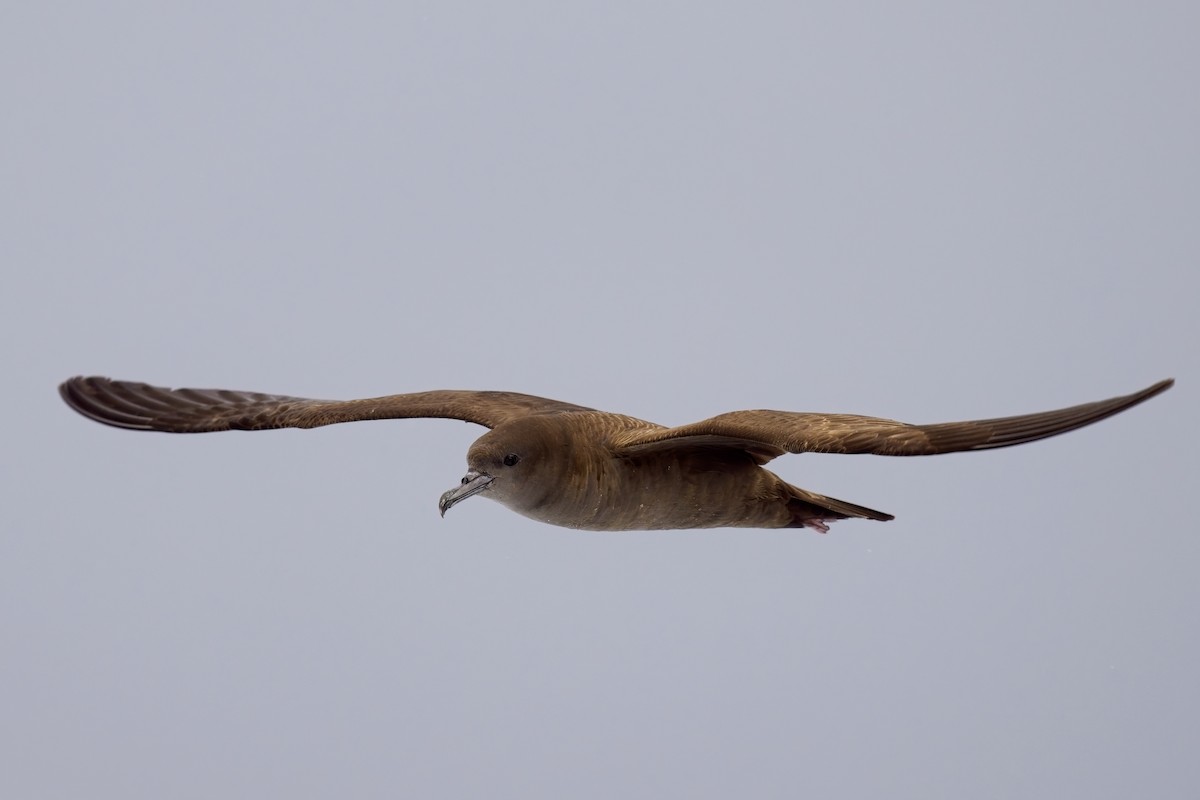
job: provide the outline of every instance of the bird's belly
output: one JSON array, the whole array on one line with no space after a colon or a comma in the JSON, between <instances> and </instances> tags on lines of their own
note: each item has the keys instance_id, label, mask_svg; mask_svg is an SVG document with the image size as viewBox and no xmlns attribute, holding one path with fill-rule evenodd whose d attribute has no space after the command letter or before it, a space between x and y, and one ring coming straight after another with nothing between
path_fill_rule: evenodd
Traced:
<instances>
[{"instance_id":1,"label":"bird's belly","mask_svg":"<svg viewBox=\"0 0 1200 800\"><path fill-rule=\"evenodd\" d=\"M632 459L615 462L612 469L597 472L593 478L568 496L553 498L539 508L522 513L548 523L576 529L604 531L685 529L725 527L784 527L791 519L776 487L780 480L748 459L735 459L713 466L711 457L700 466L685 459L642 461Z\"/></svg>"}]
</instances>

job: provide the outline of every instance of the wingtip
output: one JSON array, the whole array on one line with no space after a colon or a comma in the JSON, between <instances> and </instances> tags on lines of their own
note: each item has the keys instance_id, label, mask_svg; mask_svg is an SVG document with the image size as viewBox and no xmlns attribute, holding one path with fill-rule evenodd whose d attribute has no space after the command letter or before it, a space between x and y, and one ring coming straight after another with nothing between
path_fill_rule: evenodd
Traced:
<instances>
[{"instance_id":1,"label":"wingtip","mask_svg":"<svg viewBox=\"0 0 1200 800\"><path fill-rule=\"evenodd\" d=\"M59 385L59 393L64 402L73 410L85 417L99 423L120 428L142 430L151 429L144 414L131 410L128 405L117 401L113 394L113 386L130 385L103 376L73 376Z\"/></svg>"},{"instance_id":2,"label":"wingtip","mask_svg":"<svg viewBox=\"0 0 1200 800\"><path fill-rule=\"evenodd\" d=\"M59 384L58 389L61 395L66 396L70 391L72 387L86 380L85 376L77 375L71 377Z\"/></svg>"},{"instance_id":3,"label":"wingtip","mask_svg":"<svg viewBox=\"0 0 1200 800\"><path fill-rule=\"evenodd\" d=\"M58 391L60 396L67 405L76 410L79 410L79 404L78 400L82 386L86 384L90 379L84 376L77 375L72 377L58 385Z\"/></svg>"},{"instance_id":4,"label":"wingtip","mask_svg":"<svg viewBox=\"0 0 1200 800\"><path fill-rule=\"evenodd\" d=\"M1143 399L1148 399L1157 395L1173 387L1175 383L1174 377L1161 380L1140 392L1137 394Z\"/></svg>"},{"instance_id":5,"label":"wingtip","mask_svg":"<svg viewBox=\"0 0 1200 800\"><path fill-rule=\"evenodd\" d=\"M98 383L114 383L111 378L100 376L89 376L77 375L71 377L59 384L59 392L64 398L78 393L84 387Z\"/></svg>"}]
</instances>

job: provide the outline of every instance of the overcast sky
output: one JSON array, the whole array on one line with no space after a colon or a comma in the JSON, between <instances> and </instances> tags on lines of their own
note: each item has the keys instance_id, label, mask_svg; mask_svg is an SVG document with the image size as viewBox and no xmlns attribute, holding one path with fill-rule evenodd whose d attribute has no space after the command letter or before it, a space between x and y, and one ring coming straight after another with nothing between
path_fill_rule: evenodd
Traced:
<instances>
[{"instance_id":1,"label":"overcast sky","mask_svg":"<svg viewBox=\"0 0 1200 800\"><path fill-rule=\"evenodd\" d=\"M1200 781L1196 398L1200 245L1200 12L1193 3L531 3L251 3L13 3L0 10L2 335L7 423L0 432L0 796L8 798L396 798L1191 797ZM791 483L895 514L895 522L837 522L830 533L743 530L602 534L553 529L476 498L438 519L437 497L460 480L477 426L442 420L393 421L301 431L175 436L110 430L70 413L54 392L59 381L77 374L343 399L437 388L514 389L676 425L741 407L854 412L928 423L1038 411L1123 394L1173 375L1179 386L1126 414L1060 438L1008 450L920 459L792 455L771 466Z\"/></svg>"}]
</instances>

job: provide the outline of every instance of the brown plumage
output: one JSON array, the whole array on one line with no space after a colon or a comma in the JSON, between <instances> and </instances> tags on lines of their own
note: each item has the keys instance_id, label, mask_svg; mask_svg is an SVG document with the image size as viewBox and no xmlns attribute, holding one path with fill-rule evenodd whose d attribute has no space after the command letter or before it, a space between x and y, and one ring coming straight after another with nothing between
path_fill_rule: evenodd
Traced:
<instances>
[{"instance_id":1,"label":"brown plumage","mask_svg":"<svg viewBox=\"0 0 1200 800\"><path fill-rule=\"evenodd\" d=\"M726 527L811 528L824 532L828 521L849 518L892 520L892 515L799 489L761 466L782 454L809 452L911 456L1008 447L1064 433L1119 413L1168 389L1174 380L1164 380L1133 394L1055 411L977 421L916 425L863 416L756 410L731 412L675 429L555 400L508 392L442 390L349 401L331 401L227 390L170 389L100 377L75 377L60 385L61 397L76 411L96 421L120 428L181 433L297 427L306 428L359 420L428 417L459 419L491 428L468 449L468 471L459 486L445 493L438 504L443 513L464 498L481 493L530 518L570 528L608 531Z\"/></svg>"}]
</instances>

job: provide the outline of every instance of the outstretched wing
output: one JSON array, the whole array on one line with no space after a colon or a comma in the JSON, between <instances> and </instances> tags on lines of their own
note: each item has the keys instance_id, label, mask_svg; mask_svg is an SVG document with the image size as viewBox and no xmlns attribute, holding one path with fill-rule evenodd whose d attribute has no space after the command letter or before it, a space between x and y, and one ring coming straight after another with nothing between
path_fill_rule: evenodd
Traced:
<instances>
[{"instance_id":1,"label":"outstretched wing","mask_svg":"<svg viewBox=\"0 0 1200 800\"><path fill-rule=\"evenodd\" d=\"M612 446L621 455L677 447L729 447L745 450L762 463L782 454L809 452L911 456L1008 447L1042 439L1086 426L1132 407L1168 389L1175 382L1169 378L1134 394L1047 412L985 420L922 425L913 425L884 419L853 415L753 410L725 413L707 420L674 428L634 431L613 437Z\"/></svg>"},{"instance_id":2,"label":"outstretched wing","mask_svg":"<svg viewBox=\"0 0 1200 800\"><path fill-rule=\"evenodd\" d=\"M361 420L429 417L457 419L493 428L507 421L532 414L588 410L584 407L549 399L516 393L487 391L444 390L395 395L351 401L331 401L241 391L202 389L171 389L101 377L73 377L58 387L65 402L80 414L101 423L127 429L185 433L296 427L307 428Z\"/></svg>"}]
</instances>

